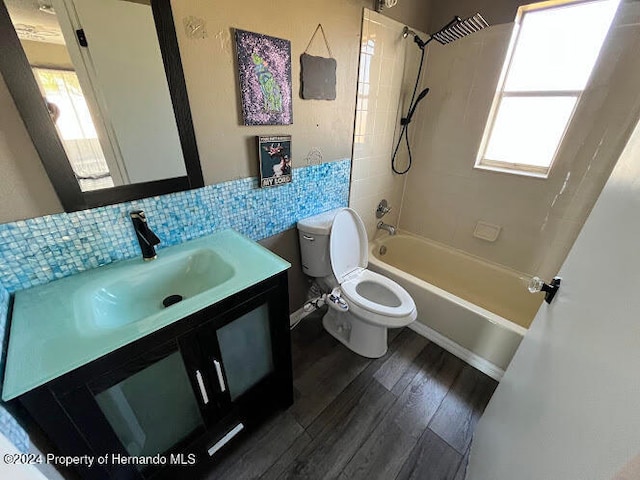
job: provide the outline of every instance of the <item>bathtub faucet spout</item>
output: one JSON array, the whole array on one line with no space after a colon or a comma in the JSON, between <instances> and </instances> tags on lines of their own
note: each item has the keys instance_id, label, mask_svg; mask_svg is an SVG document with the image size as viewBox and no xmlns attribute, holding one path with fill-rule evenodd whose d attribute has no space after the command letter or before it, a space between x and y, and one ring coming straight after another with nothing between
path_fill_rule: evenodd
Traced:
<instances>
[{"instance_id":1,"label":"bathtub faucet spout","mask_svg":"<svg viewBox=\"0 0 640 480\"><path fill-rule=\"evenodd\" d=\"M377 229L385 230L386 231L391 235L395 235L396 233L396 227L392 225L387 224L382 221L380 221L377 225Z\"/></svg>"}]
</instances>

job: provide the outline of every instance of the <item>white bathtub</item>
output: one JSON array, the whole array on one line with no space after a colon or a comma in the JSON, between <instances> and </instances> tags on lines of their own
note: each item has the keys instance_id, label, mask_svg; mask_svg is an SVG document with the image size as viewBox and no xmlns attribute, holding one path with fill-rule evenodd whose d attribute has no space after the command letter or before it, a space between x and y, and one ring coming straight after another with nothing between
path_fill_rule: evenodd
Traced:
<instances>
[{"instance_id":1,"label":"white bathtub","mask_svg":"<svg viewBox=\"0 0 640 480\"><path fill-rule=\"evenodd\" d=\"M369 268L393 279L405 288L412 296L417 306L418 318L410 327L497 380L501 378L537 311L543 298L541 294L531 295L526 288L528 276L482 260L478 258L423 238L405 234L383 236L370 244ZM386 252L381 255L381 247L386 247Z\"/></svg>"}]
</instances>

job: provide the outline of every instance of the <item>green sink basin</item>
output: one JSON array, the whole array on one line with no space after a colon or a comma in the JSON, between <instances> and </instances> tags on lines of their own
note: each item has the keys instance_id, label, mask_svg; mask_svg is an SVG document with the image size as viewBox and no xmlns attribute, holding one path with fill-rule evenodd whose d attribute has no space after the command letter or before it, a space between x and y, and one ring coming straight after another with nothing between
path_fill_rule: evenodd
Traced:
<instances>
[{"instance_id":1,"label":"green sink basin","mask_svg":"<svg viewBox=\"0 0 640 480\"><path fill-rule=\"evenodd\" d=\"M177 245L159 249L157 260L145 262L139 257L114 263L29 289L15 292L2 394L2 399L7 401L62 375L219 302L286 270L291 265L263 247L231 229L227 229ZM162 301L169 295L182 295L184 300L165 308Z\"/></svg>"},{"instance_id":2,"label":"green sink basin","mask_svg":"<svg viewBox=\"0 0 640 480\"><path fill-rule=\"evenodd\" d=\"M124 268L115 269L107 273L98 281L90 283L74 293L74 299L76 318L79 328L86 332L94 329L98 332L104 329L113 329L137 322L179 303L216 288L233 278L235 272L233 267L212 249L199 248L165 256L160 255L155 261L131 264ZM163 302L170 296L179 296L180 300L172 305L166 307Z\"/></svg>"}]
</instances>

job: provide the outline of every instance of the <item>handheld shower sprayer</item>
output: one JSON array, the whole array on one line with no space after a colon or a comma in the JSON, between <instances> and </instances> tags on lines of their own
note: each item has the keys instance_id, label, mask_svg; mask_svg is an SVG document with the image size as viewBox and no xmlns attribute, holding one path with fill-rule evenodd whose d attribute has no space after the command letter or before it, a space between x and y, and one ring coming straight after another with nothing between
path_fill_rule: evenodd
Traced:
<instances>
[{"instance_id":1,"label":"handheld shower sprayer","mask_svg":"<svg viewBox=\"0 0 640 480\"><path fill-rule=\"evenodd\" d=\"M429 93L430 88L425 88L416 98L413 104L408 112L406 117L401 118L400 122L402 126L406 126L411 122L417 106L422 99Z\"/></svg>"},{"instance_id":2,"label":"handheld shower sprayer","mask_svg":"<svg viewBox=\"0 0 640 480\"><path fill-rule=\"evenodd\" d=\"M412 156L408 133L408 127L412 120L414 114L419 103L429 93L429 87L423 90L416 96L417 91L420 81L424 59L425 52L425 48L430 42L434 40L443 45L447 44L483 29L489 25L487 21L483 18L481 14L477 13L476 14L463 20L459 16L455 16L452 20L436 32L430 35L426 41L422 40L416 32L405 26L402 31L402 37L405 39L411 35L421 51L421 57L415 84L409 105L408 111L406 116L401 118L400 123L402 127L400 134L391 159L391 166L394 173L402 175L407 173L411 167L412 161ZM408 164L405 170L398 170L396 167L396 158L403 136L405 137L408 154Z\"/></svg>"}]
</instances>

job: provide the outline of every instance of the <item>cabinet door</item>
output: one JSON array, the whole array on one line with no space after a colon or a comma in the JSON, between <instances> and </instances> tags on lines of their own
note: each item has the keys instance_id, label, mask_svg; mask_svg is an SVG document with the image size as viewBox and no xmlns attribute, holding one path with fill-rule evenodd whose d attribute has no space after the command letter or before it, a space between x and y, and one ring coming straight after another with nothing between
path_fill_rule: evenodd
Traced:
<instances>
[{"instance_id":1,"label":"cabinet door","mask_svg":"<svg viewBox=\"0 0 640 480\"><path fill-rule=\"evenodd\" d=\"M255 409L268 408L275 404L285 406L291 403L291 372L288 312L285 288L284 293L279 288L274 288L251 299L207 323L197 333L203 357L202 364L207 365L209 377L220 409L224 411L234 408L239 411L244 419L251 417Z\"/></svg>"},{"instance_id":2,"label":"cabinet door","mask_svg":"<svg viewBox=\"0 0 640 480\"><path fill-rule=\"evenodd\" d=\"M203 374L198 368L188 367L185 363L177 340L173 340L106 373L64 396L60 401L97 454L119 453L131 456L151 456L180 450L205 432L208 424L212 422L208 396L204 385ZM135 468L146 473L150 470L140 466ZM118 466L111 469L118 472Z\"/></svg>"},{"instance_id":3,"label":"cabinet door","mask_svg":"<svg viewBox=\"0 0 640 480\"><path fill-rule=\"evenodd\" d=\"M268 303L264 302L234 320L215 330L217 345L218 355L212 359L218 377L221 390L227 387L230 400L232 402L263 380L274 373L274 364L270 328L269 307ZM225 378L221 378L223 369Z\"/></svg>"}]
</instances>

